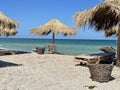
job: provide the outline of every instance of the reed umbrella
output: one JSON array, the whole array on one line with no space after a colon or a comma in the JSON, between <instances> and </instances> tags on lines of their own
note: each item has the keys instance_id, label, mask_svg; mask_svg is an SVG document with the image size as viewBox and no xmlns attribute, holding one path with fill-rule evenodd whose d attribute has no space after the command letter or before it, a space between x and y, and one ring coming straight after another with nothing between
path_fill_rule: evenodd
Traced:
<instances>
[{"instance_id":1,"label":"reed umbrella","mask_svg":"<svg viewBox=\"0 0 120 90\"><path fill-rule=\"evenodd\" d=\"M14 20L13 20L10 18L6 16L1 12L0 13L0 37L2 35L6 36L15 35L17 32L16 27L18 26L18 22Z\"/></svg>"},{"instance_id":2,"label":"reed umbrella","mask_svg":"<svg viewBox=\"0 0 120 90\"><path fill-rule=\"evenodd\" d=\"M94 7L90 9L80 12L76 13L74 17L75 22L76 26L80 27L81 26L87 24L91 25L89 26L91 27L93 27L97 30L95 31L103 30L105 31L105 35L106 37L111 36L115 34L118 36L117 54L117 65L119 65L120 67L120 0L105 0L105 1Z\"/></svg>"},{"instance_id":3,"label":"reed umbrella","mask_svg":"<svg viewBox=\"0 0 120 90\"><path fill-rule=\"evenodd\" d=\"M31 29L31 33L34 33L36 35L47 35L51 33L52 33L52 43L54 43L55 35L56 34L62 33L63 34L66 36L67 35L72 35L76 34L77 30L74 28L70 28L72 27L67 26L62 23L57 19L53 19L49 21L45 24L41 26Z\"/></svg>"}]
</instances>

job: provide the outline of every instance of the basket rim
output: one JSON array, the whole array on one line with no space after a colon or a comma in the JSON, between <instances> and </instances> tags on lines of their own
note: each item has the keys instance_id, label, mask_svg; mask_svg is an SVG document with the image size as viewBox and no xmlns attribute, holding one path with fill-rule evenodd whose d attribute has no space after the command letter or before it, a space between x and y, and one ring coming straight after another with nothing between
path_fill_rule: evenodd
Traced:
<instances>
[{"instance_id":1,"label":"basket rim","mask_svg":"<svg viewBox=\"0 0 120 90\"><path fill-rule=\"evenodd\" d=\"M87 66L115 66L112 64L89 64L88 62Z\"/></svg>"}]
</instances>

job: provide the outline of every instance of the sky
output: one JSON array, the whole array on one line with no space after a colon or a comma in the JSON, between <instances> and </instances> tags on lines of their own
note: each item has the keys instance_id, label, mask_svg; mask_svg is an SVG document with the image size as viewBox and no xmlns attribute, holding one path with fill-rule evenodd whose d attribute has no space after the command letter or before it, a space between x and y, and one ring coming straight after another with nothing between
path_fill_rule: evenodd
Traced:
<instances>
[{"instance_id":1,"label":"sky","mask_svg":"<svg viewBox=\"0 0 120 90\"><path fill-rule=\"evenodd\" d=\"M56 19L60 20L62 23L66 25L71 27L75 27L74 18L75 13L80 12L78 11L83 11L83 10L91 8L96 5L103 1L104 0L0 0L0 8L1 12L2 12L7 16L19 22L19 27L17 27L18 33L14 36L10 37L13 38L50 38L52 37L51 34L46 36L34 36L34 35L30 33L30 31L33 27L37 27L43 25L49 21L49 20ZM86 25L85 31L83 27L81 27L78 29L78 33L75 35L69 36L65 36L61 34L57 35L56 36L57 39L109 39L116 39L116 37L114 36L107 38L105 37L103 32L97 32L93 29L95 28L88 28Z\"/></svg>"}]
</instances>

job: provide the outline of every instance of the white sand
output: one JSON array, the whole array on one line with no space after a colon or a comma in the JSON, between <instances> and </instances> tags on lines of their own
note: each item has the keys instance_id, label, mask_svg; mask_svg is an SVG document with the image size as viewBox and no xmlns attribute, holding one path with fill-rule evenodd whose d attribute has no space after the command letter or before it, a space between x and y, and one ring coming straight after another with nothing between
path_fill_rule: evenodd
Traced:
<instances>
[{"instance_id":1,"label":"white sand","mask_svg":"<svg viewBox=\"0 0 120 90\"><path fill-rule=\"evenodd\" d=\"M113 68L112 77L116 78L115 79L106 83L101 83L94 81L91 80L89 70L87 67L79 66L75 66L76 63L73 61L74 57L75 56L60 55L50 54L46 54L40 55L36 53L30 53L28 54L11 55L5 56L0 56L0 60L11 63L17 64L21 64L23 65L16 66L12 65L12 66L0 67L0 90L89 90L87 86L98 86L93 89L94 90L120 90L120 68L116 67Z\"/></svg>"}]
</instances>

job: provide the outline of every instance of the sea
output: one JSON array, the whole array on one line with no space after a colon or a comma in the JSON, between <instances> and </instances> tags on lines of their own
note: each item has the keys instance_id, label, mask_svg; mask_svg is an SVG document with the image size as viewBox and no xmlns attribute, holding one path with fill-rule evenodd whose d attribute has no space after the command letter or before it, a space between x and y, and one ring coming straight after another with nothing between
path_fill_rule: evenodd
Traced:
<instances>
[{"instance_id":1,"label":"sea","mask_svg":"<svg viewBox=\"0 0 120 90\"><path fill-rule=\"evenodd\" d=\"M68 55L74 55L87 54L94 53L103 52L99 50L100 47L105 46L110 46L116 49L117 47L117 41L115 40L96 40L80 39L56 39L55 42L57 49L57 51L63 54ZM0 48L3 49L10 49L19 50L31 52L32 51L37 47L44 47L48 44L51 44L52 40L51 42L51 39L47 39L33 38L0 38Z\"/></svg>"}]
</instances>

